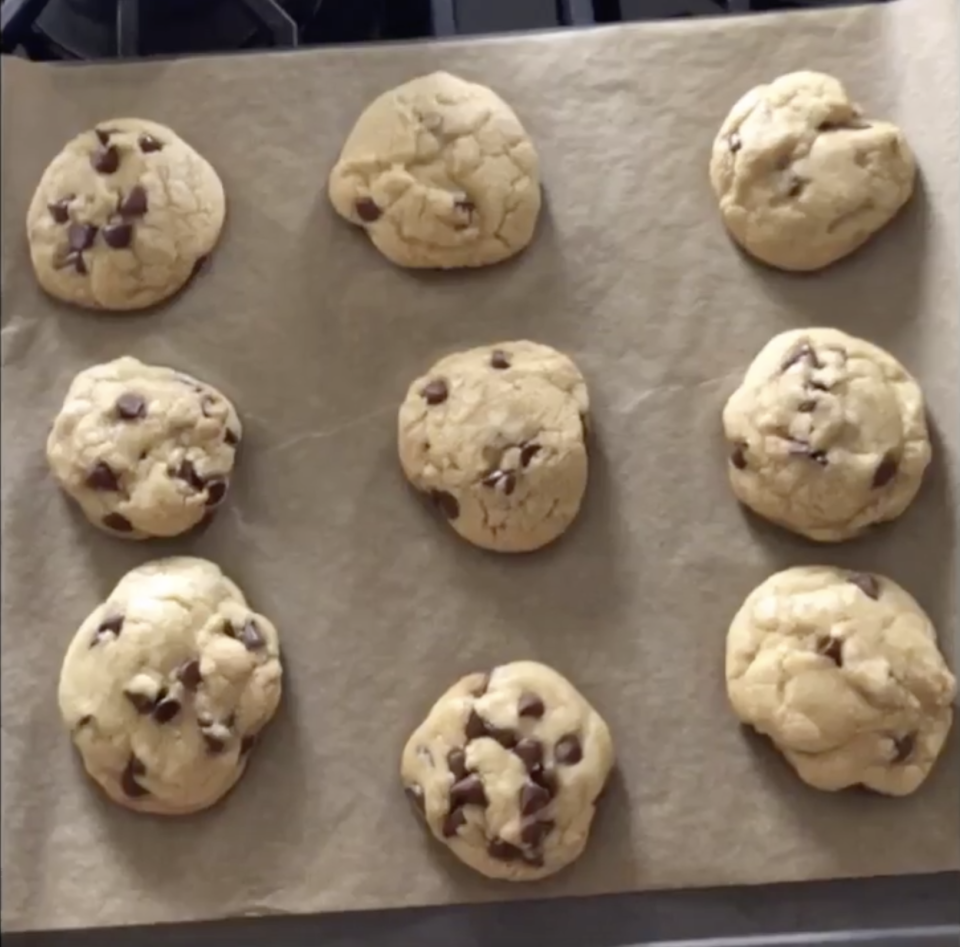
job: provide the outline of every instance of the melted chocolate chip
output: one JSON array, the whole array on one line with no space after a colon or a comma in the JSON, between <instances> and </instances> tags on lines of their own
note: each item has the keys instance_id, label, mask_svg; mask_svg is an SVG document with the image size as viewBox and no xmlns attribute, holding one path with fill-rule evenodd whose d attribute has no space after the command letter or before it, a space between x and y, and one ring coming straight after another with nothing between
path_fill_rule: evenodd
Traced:
<instances>
[{"instance_id":1,"label":"melted chocolate chip","mask_svg":"<svg viewBox=\"0 0 960 947\"><path fill-rule=\"evenodd\" d=\"M547 806L550 802L552 797L550 792L541 786L531 782L523 786L520 792L520 810L522 815L527 816L531 815Z\"/></svg>"},{"instance_id":2,"label":"melted chocolate chip","mask_svg":"<svg viewBox=\"0 0 960 947\"><path fill-rule=\"evenodd\" d=\"M242 738L239 752L241 757L242 757L248 754L256 744L257 739L256 735L247 735Z\"/></svg>"},{"instance_id":3,"label":"melted chocolate chip","mask_svg":"<svg viewBox=\"0 0 960 947\"><path fill-rule=\"evenodd\" d=\"M230 627L232 636L238 640L246 647L248 651L255 651L265 646L266 641L256 624L252 619L248 619L238 632L231 624Z\"/></svg>"},{"instance_id":4,"label":"melted chocolate chip","mask_svg":"<svg viewBox=\"0 0 960 947\"><path fill-rule=\"evenodd\" d=\"M121 775L120 784L125 795L131 798L136 798L149 795L149 791L137 782L137 777L146 775L146 767L135 755L131 755Z\"/></svg>"},{"instance_id":5,"label":"melted chocolate chip","mask_svg":"<svg viewBox=\"0 0 960 947\"><path fill-rule=\"evenodd\" d=\"M557 763L565 765L574 765L580 762L583 756L581 743L578 737L574 734L568 734L561 737L557 742L554 748L554 756Z\"/></svg>"},{"instance_id":6,"label":"melted chocolate chip","mask_svg":"<svg viewBox=\"0 0 960 947\"><path fill-rule=\"evenodd\" d=\"M103 235L104 241L111 249L123 249L129 247L132 241L133 233L133 226L129 223L123 222L106 225L103 230Z\"/></svg>"},{"instance_id":7,"label":"melted chocolate chip","mask_svg":"<svg viewBox=\"0 0 960 947\"><path fill-rule=\"evenodd\" d=\"M141 185L136 185L130 191L119 203L117 209L119 214L124 217L139 217L144 215L148 208L147 194L145 189Z\"/></svg>"},{"instance_id":8,"label":"melted chocolate chip","mask_svg":"<svg viewBox=\"0 0 960 947\"><path fill-rule=\"evenodd\" d=\"M115 409L118 417L124 420L135 420L144 418L147 413L147 406L145 398L140 394L133 392L125 392L119 396L115 404Z\"/></svg>"},{"instance_id":9,"label":"melted chocolate chip","mask_svg":"<svg viewBox=\"0 0 960 947\"><path fill-rule=\"evenodd\" d=\"M519 698L518 703L518 715L521 717L531 717L537 719L541 718L544 714L545 710L544 702L537 694L530 692L523 692Z\"/></svg>"},{"instance_id":10,"label":"melted chocolate chip","mask_svg":"<svg viewBox=\"0 0 960 947\"><path fill-rule=\"evenodd\" d=\"M445 838L450 838L455 836L460 828L466 824L467 819L462 806L451 810L445 818L442 827L442 833Z\"/></svg>"},{"instance_id":11,"label":"melted chocolate chip","mask_svg":"<svg viewBox=\"0 0 960 947\"><path fill-rule=\"evenodd\" d=\"M103 462L98 462L90 471L86 478L86 485L95 490L109 492L114 492L119 490L119 480L116 474L110 466Z\"/></svg>"},{"instance_id":12,"label":"melted chocolate chip","mask_svg":"<svg viewBox=\"0 0 960 947\"><path fill-rule=\"evenodd\" d=\"M142 153L150 153L160 151L163 147L163 143L154 137L148 134L142 134L138 140L138 145Z\"/></svg>"},{"instance_id":13,"label":"melted chocolate chip","mask_svg":"<svg viewBox=\"0 0 960 947\"><path fill-rule=\"evenodd\" d=\"M194 659L186 662L179 667L177 671L177 678L186 690L191 692L195 692L202 682L202 678L199 660Z\"/></svg>"},{"instance_id":14,"label":"melted chocolate chip","mask_svg":"<svg viewBox=\"0 0 960 947\"><path fill-rule=\"evenodd\" d=\"M92 246L96 237L97 229L94 225L81 223L71 223L67 231L68 244L71 251L78 252L85 250Z\"/></svg>"},{"instance_id":15,"label":"melted chocolate chip","mask_svg":"<svg viewBox=\"0 0 960 947\"><path fill-rule=\"evenodd\" d=\"M495 369L502 370L508 369L511 365L510 359L505 351L498 349L496 349L491 352L490 361L491 366Z\"/></svg>"},{"instance_id":16,"label":"melted chocolate chip","mask_svg":"<svg viewBox=\"0 0 960 947\"><path fill-rule=\"evenodd\" d=\"M101 145L105 146L109 145L110 137L113 133L112 129L95 128L94 131Z\"/></svg>"},{"instance_id":17,"label":"melted chocolate chip","mask_svg":"<svg viewBox=\"0 0 960 947\"><path fill-rule=\"evenodd\" d=\"M539 767L530 773L531 781L545 789L549 793L551 797L555 796L558 790L558 781L555 772L543 767Z\"/></svg>"},{"instance_id":18,"label":"melted chocolate chip","mask_svg":"<svg viewBox=\"0 0 960 947\"><path fill-rule=\"evenodd\" d=\"M520 837L524 844L534 847L540 846L546 837L555 827L555 823L551 820L547 820L539 821L533 820L524 824L521 830Z\"/></svg>"},{"instance_id":19,"label":"melted chocolate chip","mask_svg":"<svg viewBox=\"0 0 960 947\"><path fill-rule=\"evenodd\" d=\"M55 223L60 224L64 224L68 223L70 219L69 212L69 205L71 198L65 197L55 202L48 204L48 209L51 216Z\"/></svg>"},{"instance_id":20,"label":"melted chocolate chip","mask_svg":"<svg viewBox=\"0 0 960 947\"><path fill-rule=\"evenodd\" d=\"M231 429L227 428L224 433L224 441L227 445L236 447L240 442L240 438L238 434Z\"/></svg>"},{"instance_id":21,"label":"melted chocolate chip","mask_svg":"<svg viewBox=\"0 0 960 947\"><path fill-rule=\"evenodd\" d=\"M176 471L175 476L179 479L184 481L193 489L198 491L203 490L205 486L205 482L199 474L191 461L185 458Z\"/></svg>"},{"instance_id":22,"label":"melted chocolate chip","mask_svg":"<svg viewBox=\"0 0 960 947\"><path fill-rule=\"evenodd\" d=\"M209 753L214 754L222 753L226 747L225 741L219 737L209 732L202 730L201 735Z\"/></svg>"},{"instance_id":23,"label":"melted chocolate chip","mask_svg":"<svg viewBox=\"0 0 960 947\"><path fill-rule=\"evenodd\" d=\"M872 482L872 488L880 488L885 486L893 480L897 473L899 465L898 459L890 455L885 456L876 469Z\"/></svg>"},{"instance_id":24,"label":"melted chocolate chip","mask_svg":"<svg viewBox=\"0 0 960 947\"><path fill-rule=\"evenodd\" d=\"M156 704L154 700L147 695L137 691L129 691L125 690L124 695L140 715L146 715L152 713Z\"/></svg>"},{"instance_id":25,"label":"melted chocolate chip","mask_svg":"<svg viewBox=\"0 0 960 947\"><path fill-rule=\"evenodd\" d=\"M174 719L181 709L181 704L177 699L170 698L159 701L153 711L153 717L156 722L160 724L164 724L169 722Z\"/></svg>"},{"instance_id":26,"label":"melted chocolate chip","mask_svg":"<svg viewBox=\"0 0 960 947\"><path fill-rule=\"evenodd\" d=\"M477 774L470 774L456 782L450 787L449 794L451 808L460 807L466 805L475 805L485 807L488 803L483 782Z\"/></svg>"},{"instance_id":27,"label":"melted chocolate chip","mask_svg":"<svg viewBox=\"0 0 960 947\"><path fill-rule=\"evenodd\" d=\"M447 519L455 519L459 516L460 510L459 503L455 497L448 492L439 490L432 490L430 494L431 499L440 511L445 515Z\"/></svg>"},{"instance_id":28,"label":"melted chocolate chip","mask_svg":"<svg viewBox=\"0 0 960 947\"><path fill-rule=\"evenodd\" d=\"M728 147L731 153L736 153L742 148L742 142L740 136L736 133L731 133L727 138Z\"/></svg>"},{"instance_id":29,"label":"melted chocolate chip","mask_svg":"<svg viewBox=\"0 0 960 947\"><path fill-rule=\"evenodd\" d=\"M907 761L914 751L916 740L916 734L910 734L893 738L895 754L891 762L894 764L899 764Z\"/></svg>"},{"instance_id":30,"label":"melted chocolate chip","mask_svg":"<svg viewBox=\"0 0 960 947\"><path fill-rule=\"evenodd\" d=\"M870 598L875 600L879 599L880 591L880 586L878 581L875 576L865 573L854 573L849 576L848 581L856 586L866 595Z\"/></svg>"},{"instance_id":31,"label":"melted chocolate chip","mask_svg":"<svg viewBox=\"0 0 960 947\"><path fill-rule=\"evenodd\" d=\"M209 507L217 505L222 502L227 492L228 484L226 480L222 478L212 478L206 482L207 497L205 505Z\"/></svg>"},{"instance_id":32,"label":"melted chocolate chip","mask_svg":"<svg viewBox=\"0 0 960 947\"><path fill-rule=\"evenodd\" d=\"M105 516L102 521L103 525L112 530L117 532L128 533L133 531L133 526L129 520L121 514L114 512Z\"/></svg>"},{"instance_id":33,"label":"melted chocolate chip","mask_svg":"<svg viewBox=\"0 0 960 947\"><path fill-rule=\"evenodd\" d=\"M64 259L64 266L72 266L77 273L81 275L87 275L89 272L85 261L81 253L71 253Z\"/></svg>"},{"instance_id":34,"label":"melted chocolate chip","mask_svg":"<svg viewBox=\"0 0 960 947\"><path fill-rule=\"evenodd\" d=\"M818 652L831 660L838 666L843 666L842 640L831 636L818 641L817 648Z\"/></svg>"},{"instance_id":35,"label":"melted chocolate chip","mask_svg":"<svg viewBox=\"0 0 960 947\"><path fill-rule=\"evenodd\" d=\"M462 749L454 748L448 753L447 760L448 766L456 782L467 778L468 772L466 762L466 754Z\"/></svg>"},{"instance_id":36,"label":"melted chocolate chip","mask_svg":"<svg viewBox=\"0 0 960 947\"><path fill-rule=\"evenodd\" d=\"M744 444L737 444L733 449L730 456L730 462L737 470L742 470L747 467L746 448Z\"/></svg>"},{"instance_id":37,"label":"melted chocolate chip","mask_svg":"<svg viewBox=\"0 0 960 947\"><path fill-rule=\"evenodd\" d=\"M521 760L524 764L528 772L533 772L541 768L544 760L544 752L542 742L533 738L522 738L512 750Z\"/></svg>"},{"instance_id":38,"label":"melted chocolate chip","mask_svg":"<svg viewBox=\"0 0 960 947\"><path fill-rule=\"evenodd\" d=\"M358 199L355 203L355 210L359 218L366 223L371 223L377 221L383 213L376 203L368 197Z\"/></svg>"},{"instance_id":39,"label":"melted chocolate chip","mask_svg":"<svg viewBox=\"0 0 960 947\"><path fill-rule=\"evenodd\" d=\"M512 861L521 860L525 857L523 851L519 848L499 838L495 838L488 843L487 852L490 857L500 861Z\"/></svg>"},{"instance_id":40,"label":"melted chocolate chip","mask_svg":"<svg viewBox=\"0 0 960 947\"><path fill-rule=\"evenodd\" d=\"M118 170L120 163L120 153L116 146L110 145L105 145L92 154L90 159L92 167L99 173L105 175L110 175Z\"/></svg>"},{"instance_id":41,"label":"melted chocolate chip","mask_svg":"<svg viewBox=\"0 0 960 947\"><path fill-rule=\"evenodd\" d=\"M521 446L520 459L521 466L524 468L528 467L534 456L535 456L541 451L541 445L534 443L529 443Z\"/></svg>"},{"instance_id":42,"label":"melted chocolate chip","mask_svg":"<svg viewBox=\"0 0 960 947\"><path fill-rule=\"evenodd\" d=\"M421 816L425 815L425 803L422 786L416 784L404 787L404 791L407 798Z\"/></svg>"},{"instance_id":43,"label":"melted chocolate chip","mask_svg":"<svg viewBox=\"0 0 960 947\"><path fill-rule=\"evenodd\" d=\"M427 404L433 406L438 405L447 400L449 392L446 382L442 379L434 379L427 383L421 391L422 397L426 400Z\"/></svg>"}]
</instances>

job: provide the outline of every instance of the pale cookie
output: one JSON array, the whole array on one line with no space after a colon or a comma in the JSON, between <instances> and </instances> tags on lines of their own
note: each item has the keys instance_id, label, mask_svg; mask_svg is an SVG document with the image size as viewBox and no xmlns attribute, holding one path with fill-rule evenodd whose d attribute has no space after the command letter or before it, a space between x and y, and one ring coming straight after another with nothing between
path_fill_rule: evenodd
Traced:
<instances>
[{"instance_id":1,"label":"pale cookie","mask_svg":"<svg viewBox=\"0 0 960 947\"><path fill-rule=\"evenodd\" d=\"M225 219L225 198L222 183L211 165L168 127L139 119L115 119L102 122L70 141L44 172L27 214L27 229L32 263L41 287L53 296L82 307L121 311L145 308L162 301L184 286L216 245Z\"/></svg>"},{"instance_id":2,"label":"pale cookie","mask_svg":"<svg viewBox=\"0 0 960 947\"><path fill-rule=\"evenodd\" d=\"M751 90L738 101L724 122L713 146L709 175L728 231L745 250L769 265L786 270L807 271L823 268L856 250L895 216L912 194L916 175L916 161L900 129L887 122L865 119L840 82L829 76L812 72L796 72Z\"/></svg>"},{"instance_id":3,"label":"pale cookie","mask_svg":"<svg viewBox=\"0 0 960 947\"><path fill-rule=\"evenodd\" d=\"M496 667L490 674L468 674L438 700L402 751L401 776L405 789L434 836L448 846L461 861L490 878L530 882L551 875L575 861L585 849L596 805L614 762L613 744L607 724L569 681L543 664L521 661Z\"/></svg>"},{"instance_id":4,"label":"pale cookie","mask_svg":"<svg viewBox=\"0 0 960 947\"><path fill-rule=\"evenodd\" d=\"M212 562L183 557L157 560L130 571L83 623L66 652L59 683L59 707L88 773L116 803L135 810L165 815L185 814L207 808L224 796L242 776L258 735L274 715L280 701L282 673L277 630L269 620L251 610L240 590Z\"/></svg>"},{"instance_id":5,"label":"pale cookie","mask_svg":"<svg viewBox=\"0 0 960 947\"><path fill-rule=\"evenodd\" d=\"M916 381L895 358L877 346L834 329L814 328L784 332L770 341L751 364L740 387L732 394L723 411L723 427L730 446L729 478L736 497L761 516L814 540L833 543L854 537L869 526L899 517L915 498L932 455L922 393Z\"/></svg>"},{"instance_id":6,"label":"pale cookie","mask_svg":"<svg viewBox=\"0 0 960 947\"><path fill-rule=\"evenodd\" d=\"M729 698L739 719L773 740L804 782L818 789L834 791L858 785L889 795L909 795L926 779L944 746L952 723L956 681L943 660L930 619L908 593L889 578L828 567L803 566L776 573L752 592L732 622L727 638L726 675Z\"/></svg>"},{"instance_id":7,"label":"pale cookie","mask_svg":"<svg viewBox=\"0 0 960 947\"><path fill-rule=\"evenodd\" d=\"M513 110L488 87L465 81L447 73L437 72L408 82L378 97L359 117L329 178L329 196L337 212L353 223L364 227L375 246L391 261L403 267L426 268L473 267L496 263L521 252L531 241L541 206L538 153Z\"/></svg>"},{"instance_id":8,"label":"pale cookie","mask_svg":"<svg viewBox=\"0 0 960 947\"><path fill-rule=\"evenodd\" d=\"M588 399L585 381L571 359L549 347L526 340L476 348L443 358L411 385L399 413L399 457L406 476L418 490L428 493L456 531L476 546L501 552L530 552L557 539L577 516L586 487L588 465L585 439Z\"/></svg>"},{"instance_id":9,"label":"pale cookie","mask_svg":"<svg viewBox=\"0 0 960 947\"><path fill-rule=\"evenodd\" d=\"M47 440L47 455L51 470L61 487L78 503L90 522L114 535L131 539L177 536L209 518L226 497L242 428L232 403L215 388L169 368L148 365L128 356L81 371L73 381Z\"/></svg>"}]
</instances>

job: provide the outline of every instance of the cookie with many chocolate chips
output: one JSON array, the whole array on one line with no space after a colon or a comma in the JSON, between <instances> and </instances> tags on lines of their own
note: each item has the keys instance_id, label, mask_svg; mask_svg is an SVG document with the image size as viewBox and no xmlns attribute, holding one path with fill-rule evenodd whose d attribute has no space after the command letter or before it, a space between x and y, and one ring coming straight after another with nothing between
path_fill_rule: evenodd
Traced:
<instances>
[{"instance_id":1,"label":"cookie with many chocolate chips","mask_svg":"<svg viewBox=\"0 0 960 947\"><path fill-rule=\"evenodd\" d=\"M59 681L60 712L90 776L118 803L132 809L164 815L185 814L207 808L224 796L243 774L257 735L272 718L280 702L282 673L277 630L267 618L252 611L240 590L212 562L186 557L157 560L130 571L82 624L66 652Z\"/></svg>"},{"instance_id":2,"label":"cookie with many chocolate chips","mask_svg":"<svg viewBox=\"0 0 960 947\"><path fill-rule=\"evenodd\" d=\"M167 127L147 120L121 118L102 122L71 140L45 170L27 213L27 230L32 263L41 286L54 297L86 308L121 311L147 308L169 297L185 285L215 247L224 224L226 203L222 183L209 162Z\"/></svg>"},{"instance_id":3,"label":"cookie with many chocolate chips","mask_svg":"<svg viewBox=\"0 0 960 947\"><path fill-rule=\"evenodd\" d=\"M412 80L379 96L359 117L329 178L329 197L338 214L364 229L378 250L397 265L418 268L476 267L496 263L518 253L531 242L541 205L538 156L532 142L512 109L492 90L441 71Z\"/></svg>"},{"instance_id":4,"label":"cookie with many chocolate chips","mask_svg":"<svg viewBox=\"0 0 960 947\"><path fill-rule=\"evenodd\" d=\"M860 785L880 793L899 796L913 792L925 781L946 743L952 722L956 682L939 650L933 625L914 598L888 577L833 568L801 566L772 575L749 595L728 629L726 653L726 676L729 699L738 718L770 738L806 784L829 792Z\"/></svg>"},{"instance_id":5,"label":"cookie with many chocolate chips","mask_svg":"<svg viewBox=\"0 0 960 947\"><path fill-rule=\"evenodd\" d=\"M784 332L770 341L754 359L743 380L723 409L723 425L728 445L728 475L737 498L761 516L817 541L836 542L852 538L869 526L899 517L916 497L931 456L923 395L917 382L893 356L877 346L834 329L814 328Z\"/></svg>"},{"instance_id":6,"label":"cookie with many chocolate chips","mask_svg":"<svg viewBox=\"0 0 960 947\"><path fill-rule=\"evenodd\" d=\"M132 539L176 536L211 518L226 498L242 430L234 405L216 388L169 368L147 365L129 356L80 371L71 385L47 440L47 458L56 481L79 505L91 523L115 536Z\"/></svg>"},{"instance_id":7,"label":"cookie with many chocolate chips","mask_svg":"<svg viewBox=\"0 0 960 947\"><path fill-rule=\"evenodd\" d=\"M533 551L560 537L577 515L587 484L586 420L589 406L586 384L575 364L566 356L550 347L525 340L481 347L447 356L411 385L398 415L399 460L411 484L431 498L439 512L462 537L478 546L501 552Z\"/></svg>"},{"instance_id":8,"label":"cookie with many chocolate chips","mask_svg":"<svg viewBox=\"0 0 960 947\"><path fill-rule=\"evenodd\" d=\"M405 791L435 837L447 845L461 861L488 877L516 881L536 880L551 875L575 861L586 846L597 802L614 764L614 748L607 724L572 684L555 671L539 663L519 661L462 678L440 698L406 744L401 760L401 776Z\"/></svg>"},{"instance_id":9,"label":"cookie with many chocolate chips","mask_svg":"<svg viewBox=\"0 0 960 947\"><path fill-rule=\"evenodd\" d=\"M856 250L895 216L911 196L916 176L916 162L901 130L891 123L866 118L837 79L816 72L795 72L750 90L737 102L723 124L714 143L709 174L726 227L737 242L753 256L774 267L794 271L810 271L825 267Z\"/></svg>"}]
</instances>

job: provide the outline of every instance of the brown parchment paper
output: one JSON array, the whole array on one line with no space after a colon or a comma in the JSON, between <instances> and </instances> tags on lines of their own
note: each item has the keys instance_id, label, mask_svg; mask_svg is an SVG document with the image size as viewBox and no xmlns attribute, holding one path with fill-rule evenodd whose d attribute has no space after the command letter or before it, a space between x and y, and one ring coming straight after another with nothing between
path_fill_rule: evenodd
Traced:
<instances>
[{"instance_id":1,"label":"brown parchment paper","mask_svg":"<svg viewBox=\"0 0 960 947\"><path fill-rule=\"evenodd\" d=\"M838 562L889 574L914 592L948 638L957 621L958 431L958 18L954 0L902 0L889 6L412 46L214 58L124 66L3 65L3 389L2 838L3 926L9 930L156 922L275 912L308 912L944 870L960 868L957 740L917 796L900 800L806 790L768 747L741 732L726 705L723 677L724 630L745 595L772 571L797 563ZM168 821L129 814L107 803L84 777L59 722L55 690L62 653L79 623L129 567L173 551L216 559L282 631L287 669L285 705L235 793L207 815ZM814 324L835 325L889 346L924 382L936 436L936 460L918 503L896 524L840 548L819 547L758 524L740 510L727 488L719 411L751 357L778 330ZM399 749L434 699L460 674L524 656L546 661L571 677L609 719L621 765L582 861L550 881L516 887L477 878L423 834L397 785ZM461 541L407 490L395 457L395 414L409 380L442 354L461 347L528 336L571 352L590 380L597 436L582 518L556 547L519 559L484 554ZM327 206L324 179L357 113L380 90L437 67L491 84L514 105L541 150L547 207L534 245L516 262L475 273L415 274L393 268ZM771 272L744 259L723 235L705 171L714 130L736 98L751 85L799 67L838 74L871 112L901 122L920 159L924 185L903 217L852 260L808 279ZM42 168L69 136L101 119L127 113L171 124L215 163L229 192L229 223L207 273L169 306L140 316L97 316L52 304L34 286L21 221ZM64 502L45 471L44 433L75 371L125 352L201 375L236 399L247 432L230 503L206 533L167 544L127 544L96 533Z\"/></svg>"}]
</instances>

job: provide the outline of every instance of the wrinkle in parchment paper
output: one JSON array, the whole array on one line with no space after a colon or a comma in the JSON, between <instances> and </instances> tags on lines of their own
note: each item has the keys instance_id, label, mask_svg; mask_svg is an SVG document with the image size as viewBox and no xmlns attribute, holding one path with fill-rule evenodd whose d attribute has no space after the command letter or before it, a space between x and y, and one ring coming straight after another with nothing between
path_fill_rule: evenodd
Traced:
<instances>
[{"instance_id":1,"label":"wrinkle in parchment paper","mask_svg":"<svg viewBox=\"0 0 960 947\"><path fill-rule=\"evenodd\" d=\"M953 0L901 0L867 8L663 24L466 42L70 68L3 61L2 158L2 922L5 930L41 929L575 895L658 887L739 884L960 868L960 771L956 740L919 794L906 800L808 790L767 745L737 727L723 691L724 631L745 595L775 569L821 561L889 574L917 596L945 636L957 626L958 414L958 14ZM138 816L108 804L83 774L55 708L61 656L78 624L131 566L171 552L212 557L280 627L286 663L284 704L236 791L208 814L174 821ZM822 548L757 522L736 505L727 486L719 412L747 364L775 332L831 324L887 346L924 384L937 453L920 498L901 520L856 543ZM544 884L509 886L476 877L428 839L408 809L397 776L401 746L435 699L459 675L522 657L548 662L570 678L611 724L620 763L582 860ZM568 351L589 381L594 432L589 484L582 514L561 542L530 557L488 555L461 541L408 490L396 458L396 411L410 381L450 350L527 337ZM512 263L470 273L406 273L390 265L327 205L325 178L361 108L386 88L438 67L490 84L515 108L540 149L546 204L533 246ZM923 187L899 219L849 261L805 279L767 270L741 256L722 231L706 172L714 132L734 101L752 85L799 67L836 73L870 114L900 122L920 160ZM108 115L137 115L170 124L214 163L230 201L224 239L202 275L169 305L143 315L103 316L58 307L36 290L22 233L26 206L44 166L70 136ZM242 412L245 434L229 503L203 533L166 543L128 544L93 531L55 490L43 459L46 429L76 371L122 354L172 366L216 384Z\"/></svg>"}]
</instances>

